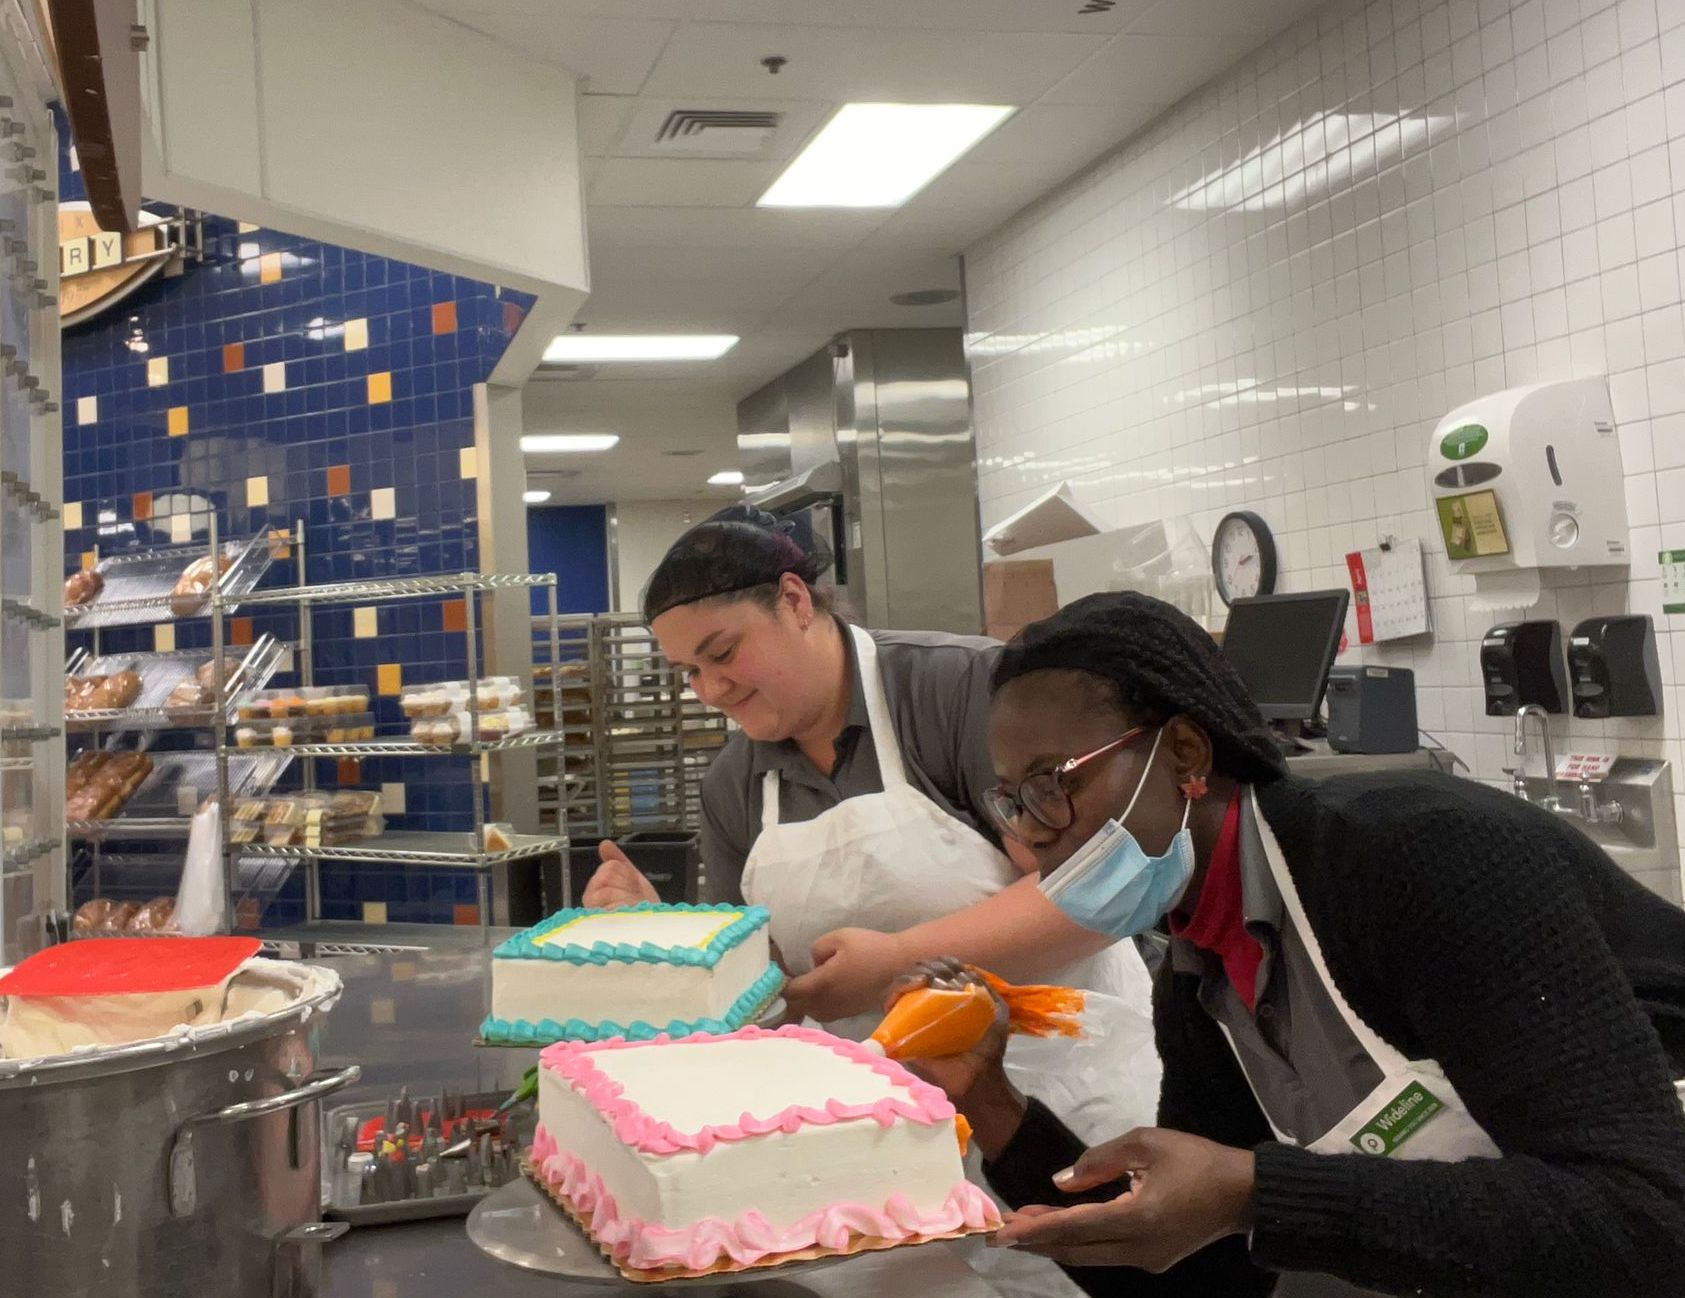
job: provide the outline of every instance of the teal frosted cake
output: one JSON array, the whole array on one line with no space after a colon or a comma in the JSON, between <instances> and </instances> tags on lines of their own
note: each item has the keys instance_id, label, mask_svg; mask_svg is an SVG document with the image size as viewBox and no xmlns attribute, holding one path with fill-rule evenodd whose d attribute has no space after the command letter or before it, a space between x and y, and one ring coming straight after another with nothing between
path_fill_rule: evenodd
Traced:
<instances>
[{"instance_id":1,"label":"teal frosted cake","mask_svg":"<svg viewBox=\"0 0 1685 1298\"><path fill-rule=\"evenodd\" d=\"M604 1040L617 1037L644 1041L660 1034L729 1033L749 1024L773 1000L784 979L771 960L767 910L750 906L643 904L610 910L567 909L500 944L493 953L491 1011L480 1029L484 1041L526 1044Z\"/></svg>"}]
</instances>

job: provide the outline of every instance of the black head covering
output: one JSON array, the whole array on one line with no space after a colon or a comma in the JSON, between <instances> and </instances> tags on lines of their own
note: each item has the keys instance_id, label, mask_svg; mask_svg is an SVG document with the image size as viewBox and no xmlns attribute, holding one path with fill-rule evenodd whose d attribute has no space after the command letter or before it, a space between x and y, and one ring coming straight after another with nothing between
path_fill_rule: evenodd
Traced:
<instances>
[{"instance_id":1,"label":"black head covering","mask_svg":"<svg viewBox=\"0 0 1685 1298\"><path fill-rule=\"evenodd\" d=\"M829 548L815 537L806 518L781 519L744 503L727 507L684 533L670 548L652 574L642 597L643 614L646 624L673 607L709 598L737 593L777 583L785 573L794 573L811 587L833 563Z\"/></svg>"},{"instance_id":2,"label":"black head covering","mask_svg":"<svg viewBox=\"0 0 1685 1298\"><path fill-rule=\"evenodd\" d=\"M996 693L1013 679L1044 670L1076 670L1104 680L1124 713L1148 724L1162 723L1179 713L1199 723L1212 742L1216 770L1244 782L1266 783L1285 774L1283 759L1244 683L1209 634L1182 611L1162 601L1137 592L1091 594L1024 628L1004 649L994 670L991 686Z\"/></svg>"}]
</instances>

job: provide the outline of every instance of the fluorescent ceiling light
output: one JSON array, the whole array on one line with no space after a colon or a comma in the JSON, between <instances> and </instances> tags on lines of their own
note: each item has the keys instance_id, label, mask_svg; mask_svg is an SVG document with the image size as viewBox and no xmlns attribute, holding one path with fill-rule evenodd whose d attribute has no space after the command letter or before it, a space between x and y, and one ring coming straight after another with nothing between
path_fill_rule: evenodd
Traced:
<instances>
[{"instance_id":1,"label":"fluorescent ceiling light","mask_svg":"<svg viewBox=\"0 0 1685 1298\"><path fill-rule=\"evenodd\" d=\"M552 492L548 490L528 490L523 493L523 501L528 504L542 504L551 498Z\"/></svg>"},{"instance_id":2,"label":"fluorescent ceiling light","mask_svg":"<svg viewBox=\"0 0 1685 1298\"><path fill-rule=\"evenodd\" d=\"M526 435L520 438L521 451L529 454L601 452L611 449L619 443L619 434L605 433L558 433Z\"/></svg>"},{"instance_id":3,"label":"fluorescent ceiling light","mask_svg":"<svg viewBox=\"0 0 1685 1298\"><path fill-rule=\"evenodd\" d=\"M758 206L888 208L900 206L982 139L1016 109L999 105L854 103L844 105L759 199Z\"/></svg>"},{"instance_id":4,"label":"fluorescent ceiling light","mask_svg":"<svg viewBox=\"0 0 1685 1298\"><path fill-rule=\"evenodd\" d=\"M744 475L741 471L731 470L716 472L706 480L708 485L723 486L741 486L744 480Z\"/></svg>"},{"instance_id":5,"label":"fluorescent ceiling light","mask_svg":"<svg viewBox=\"0 0 1685 1298\"><path fill-rule=\"evenodd\" d=\"M555 337L544 352L543 361L551 363L669 361L703 361L716 359L732 348L740 339L735 335L690 335L672 334L650 335L569 333Z\"/></svg>"}]
</instances>

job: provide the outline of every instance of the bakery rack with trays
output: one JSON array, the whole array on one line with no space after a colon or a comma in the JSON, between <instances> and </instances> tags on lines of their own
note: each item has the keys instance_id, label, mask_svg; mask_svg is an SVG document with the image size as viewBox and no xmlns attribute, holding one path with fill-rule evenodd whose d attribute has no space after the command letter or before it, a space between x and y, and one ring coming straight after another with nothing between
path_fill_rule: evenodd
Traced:
<instances>
[{"instance_id":1,"label":"bakery rack with trays","mask_svg":"<svg viewBox=\"0 0 1685 1298\"><path fill-rule=\"evenodd\" d=\"M269 569L277 543L265 534L211 544L209 548L199 543L161 547L100 557L93 569L104 585L88 602L65 607L65 626L74 631L145 625L211 616L214 602L208 589L202 598L178 593L177 587L188 567L202 561L214 565L219 555L228 564L215 588L222 613L233 611Z\"/></svg>"},{"instance_id":2,"label":"bakery rack with trays","mask_svg":"<svg viewBox=\"0 0 1685 1298\"><path fill-rule=\"evenodd\" d=\"M12 963L42 944L46 916L62 903L65 874L61 779L64 757L61 694L56 680L63 658L60 604L63 558L60 326L57 307L58 219L54 179L43 165L9 166L0 178L0 213L6 236L0 251L0 965ZM58 155L56 128L20 60L16 41L0 47L0 135L17 155L50 160Z\"/></svg>"},{"instance_id":3,"label":"bakery rack with trays","mask_svg":"<svg viewBox=\"0 0 1685 1298\"><path fill-rule=\"evenodd\" d=\"M153 730L211 727L216 715L215 702L194 708L166 707L174 691L212 661L209 648L163 652L94 654L83 648L73 652L65 668L69 677L103 676L129 669L141 678L140 692L130 704L123 708L66 710L65 725L68 732L124 733ZM284 664L290 648L270 635L263 635L246 651L235 671L226 678L225 691L228 695L264 686ZM222 709L225 722L232 720L232 700Z\"/></svg>"},{"instance_id":4,"label":"bakery rack with trays","mask_svg":"<svg viewBox=\"0 0 1685 1298\"><path fill-rule=\"evenodd\" d=\"M561 617L556 651L544 663L539 655L548 631L541 619L534 619L534 708L539 725L555 725L566 741L556 758L539 770L540 788L546 810L566 806L568 831L577 837L614 837L641 830L699 830L701 822L701 781L710 761L727 737L726 719L697 700L681 676L660 653L652 632L633 613Z\"/></svg>"},{"instance_id":5,"label":"bakery rack with trays","mask_svg":"<svg viewBox=\"0 0 1685 1298\"><path fill-rule=\"evenodd\" d=\"M345 759L417 758L466 760L477 773L471 830L392 830L366 841L322 846L245 844L230 848L246 858L305 867L305 924L323 929L320 867L323 861L374 865L445 868L474 871L482 938L489 939L492 917L492 876L500 867L535 858L559 855L565 867L568 844L566 824L560 808L546 818L553 831L518 834L491 823L485 807L494 757L513 753L557 754L565 738L559 730L542 727L507 736L482 733L480 665L486 615L478 598L493 592L543 589L549 613L541 618L550 646L557 642L556 578L553 574L467 573L357 580L258 590L238 597L241 608L290 607L298 614L298 678L302 689L315 685L311 611L324 605L371 604L462 595L465 608L467 730L456 743L429 743L399 734L336 743L317 736L298 738L284 751L295 757ZM305 572L303 521L294 528L298 572ZM314 789L315 761L302 762L305 789ZM226 727L219 742L225 758L247 751L230 745Z\"/></svg>"}]
</instances>

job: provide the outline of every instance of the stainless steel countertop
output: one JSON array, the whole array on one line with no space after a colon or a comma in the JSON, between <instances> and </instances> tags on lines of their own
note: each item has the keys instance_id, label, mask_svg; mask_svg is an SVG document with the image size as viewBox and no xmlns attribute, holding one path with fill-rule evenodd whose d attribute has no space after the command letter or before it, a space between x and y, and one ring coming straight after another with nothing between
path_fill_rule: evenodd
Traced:
<instances>
[{"instance_id":1,"label":"stainless steel countertop","mask_svg":"<svg viewBox=\"0 0 1685 1298\"><path fill-rule=\"evenodd\" d=\"M489 998L489 949L479 929L405 925L324 925L267 936L273 939L325 940L341 947L391 945L413 949L330 955L304 944L300 955L338 971L346 986L341 1002L325 1020L318 1067L328 1069L355 1062L364 1068L361 1082L334 1098L333 1104L388 1098L405 1084L413 1095L432 1095L447 1087L466 1092L514 1088L538 1050L478 1048L471 1044ZM575 1294L580 1298L599 1298L607 1291L525 1271L489 1258L467 1239L462 1218L402 1225L355 1228L326 1248L323 1298L518 1298ZM960 1258L977 1244L969 1241L864 1256L793 1282L771 1279L697 1293L718 1294L728 1288L746 1298L803 1298L801 1291L829 1298L999 1298L998 1293ZM493 945L512 930L493 930L489 938Z\"/></svg>"}]
</instances>

